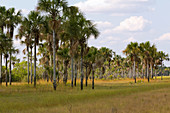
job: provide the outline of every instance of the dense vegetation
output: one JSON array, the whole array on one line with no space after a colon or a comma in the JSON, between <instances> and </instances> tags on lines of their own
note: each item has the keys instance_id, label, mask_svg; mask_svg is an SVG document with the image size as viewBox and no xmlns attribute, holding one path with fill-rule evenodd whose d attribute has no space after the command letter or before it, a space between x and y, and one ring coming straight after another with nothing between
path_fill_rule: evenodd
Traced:
<instances>
[{"instance_id":1,"label":"dense vegetation","mask_svg":"<svg viewBox=\"0 0 170 113\"><path fill-rule=\"evenodd\" d=\"M31 84L34 83L35 88L37 79L45 79L54 83L53 84L54 91L62 78L64 82L62 83L67 84L68 79L71 80L71 87L76 86L77 81L80 77L80 81L81 91L83 88L83 82L85 77L85 85L87 86L89 77L92 81L92 89L94 89L94 79L107 79L134 78L136 84L137 81L136 78L148 78L148 83L153 76L159 75L163 75L163 71L169 72L169 68L161 68L163 60L169 60L168 56L169 55L162 51L157 51L156 45L151 45L150 42L136 43L138 42L133 42L129 43L123 53L128 57L124 58L117 54L109 48L103 47L99 49L95 47L89 47L87 42L90 37L97 38L100 34L95 25L91 20L86 19L82 12L78 8L74 6L68 6L67 1L63 0L39 0L37 6L37 10L29 13L27 17L23 17L21 14L21 11L16 12L15 8L6 9L6 6L0 6L0 85L4 80L7 86L9 80L10 86L12 81L22 81L27 80L28 84L31 82ZM20 62L15 56L19 52L18 49L14 48L13 42L14 36L14 30L18 24L19 25L18 34L14 37L21 40L21 43L25 44L25 48L23 52L27 57L27 61ZM2 59L3 55L5 59L5 67L2 68ZM36 49L38 45L38 53ZM40 58L36 58L38 54ZM39 60L38 64L37 66L37 60Z\"/></svg>"}]
</instances>

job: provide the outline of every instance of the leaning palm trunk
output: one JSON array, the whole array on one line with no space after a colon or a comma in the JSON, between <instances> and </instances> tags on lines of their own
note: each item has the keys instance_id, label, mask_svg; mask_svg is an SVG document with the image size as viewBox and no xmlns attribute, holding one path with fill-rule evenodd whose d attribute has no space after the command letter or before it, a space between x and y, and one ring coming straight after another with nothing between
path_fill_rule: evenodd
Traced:
<instances>
[{"instance_id":1,"label":"leaning palm trunk","mask_svg":"<svg viewBox=\"0 0 170 113\"><path fill-rule=\"evenodd\" d=\"M29 83L29 46L27 46L27 53L28 51L27 55L28 53L27 58L27 67L28 65L27 69L28 73L27 71L28 76L27 80L28 78L28 85Z\"/></svg>"},{"instance_id":2,"label":"leaning palm trunk","mask_svg":"<svg viewBox=\"0 0 170 113\"><path fill-rule=\"evenodd\" d=\"M92 64L92 89L94 89L94 72L95 74L94 65L96 64Z\"/></svg>"},{"instance_id":3,"label":"leaning palm trunk","mask_svg":"<svg viewBox=\"0 0 170 113\"><path fill-rule=\"evenodd\" d=\"M34 87L36 87L36 40L35 38L34 47Z\"/></svg>"},{"instance_id":4,"label":"leaning palm trunk","mask_svg":"<svg viewBox=\"0 0 170 113\"><path fill-rule=\"evenodd\" d=\"M32 45L31 48L31 60L30 58L31 66L31 73L30 71L31 79L31 85L32 83L32 79L33 81L32 76L33 69L32 66Z\"/></svg>"},{"instance_id":5,"label":"leaning palm trunk","mask_svg":"<svg viewBox=\"0 0 170 113\"><path fill-rule=\"evenodd\" d=\"M75 77L74 82L74 86L76 86L77 73L77 65L75 63L75 74L74 79Z\"/></svg>"},{"instance_id":6,"label":"leaning palm trunk","mask_svg":"<svg viewBox=\"0 0 170 113\"><path fill-rule=\"evenodd\" d=\"M2 53L0 53L0 86L2 83Z\"/></svg>"},{"instance_id":7,"label":"leaning palm trunk","mask_svg":"<svg viewBox=\"0 0 170 113\"><path fill-rule=\"evenodd\" d=\"M83 69L83 48L81 44L81 90L83 90L83 76L84 78Z\"/></svg>"},{"instance_id":8,"label":"leaning palm trunk","mask_svg":"<svg viewBox=\"0 0 170 113\"><path fill-rule=\"evenodd\" d=\"M7 81L8 83L7 78L7 56L6 58L6 73L5 71L6 75L5 77L6 85L6 86L8 85Z\"/></svg>"},{"instance_id":9,"label":"leaning palm trunk","mask_svg":"<svg viewBox=\"0 0 170 113\"><path fill-rule=\"evenodd\" d=\"M73 55L71 58L71 87L73 87L73 73L74 73L73 69L73 65L74 61L73 60Z\"/></svg>"},{"instance_id":10,"label":"leaning palm trunk","mask_svg":"<svg viewBox=\"0 0 170 113\"><path fill-rule=\"evenodd\" d=\"M12 54L10 49L9 60L9 83L11 86L11 80L12 82L11 75L11 55L12 57L11 53Z\"/></svg>"},{"instance_id":11,"label":"leaning palm trunk","mask_svg":"<svg viewBox=\"0 0 170 113\"><path fill-rule=\"evenodd\" d=\"M55 35L55 31L53 29L53 86L55 91L56 89L56 60L55 62L56 54L56 42Z\"/></svg>"}]
</instances>

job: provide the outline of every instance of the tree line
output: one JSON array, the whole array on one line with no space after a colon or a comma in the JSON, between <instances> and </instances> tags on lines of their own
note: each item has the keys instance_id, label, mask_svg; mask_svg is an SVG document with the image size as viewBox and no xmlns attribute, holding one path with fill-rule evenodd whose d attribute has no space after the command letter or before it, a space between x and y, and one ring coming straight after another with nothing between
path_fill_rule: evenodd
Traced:
<instances>
[{"instance_id":1,"label":"tree line","mask_svg":"<svg viewBox=\"0 0 170 113\"><path fill-rule=\"evenodd\" d=\"M31 12L25 17L21 16L21 11L15 12L17 11L13 8L6 9L5 6L0 6L0 85L2 82L2 55L5 59L6 69L5 75L6 87L8 80L8 63L9 65L9 82L11 86L12 71L11 66L16 64L14 63L19 60L12 55L14 55L19 52L18 49L14 48L13 41L14 34L14 30L19 24L18 33L15 37L16 39L20 39L22 44L25 44L26 48L22 52L27 55L27 76L27 83L34 83L34 87L36 87L37 72L36 70L39 66L43 67L43 74L47 80L53 82L54 91L56 89L57 85L63 76L63 83L66 84L68 79L68 74L70 74L71 83L71 87L76 86L77 77L80 77L80 82L81 90L83 90L83 82L85 77L85 83L86 87L89 76L92 81L92 89L94 89L94 79L96 78L105 79L109 77L113 78L121 76L122 77L134 77L136 83L136 69L139 76L139 72L142 77L147 77L149 82L149 78L153 76L153 69L158 69L158 66L161 65L163 60L168 60L168 55L161 51L157 51L157 48L149 42L139 44L136 42L131 42L123 52L127 55L126 59L118 55L109 48L103 47L99 49L95 47L88 47L88 39L91 37L97 38L100 34L94 23L90 20L86 19L82 12L78 8L74 6L68 6L67 1L63 0L39 0L37 5L37 9ZM37 55L40 55L39 64L37 67ZM38 53L37 50L37 45L38 47Z\"/></svg>"}]
</instances>

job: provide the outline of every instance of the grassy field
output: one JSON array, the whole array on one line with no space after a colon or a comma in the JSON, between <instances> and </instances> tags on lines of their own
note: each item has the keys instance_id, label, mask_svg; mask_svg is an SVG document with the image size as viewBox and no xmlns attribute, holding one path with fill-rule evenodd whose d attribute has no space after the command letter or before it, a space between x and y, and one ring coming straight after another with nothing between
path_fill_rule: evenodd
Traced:
<instances>
[{"instance_id":1,"label":"grassy field","mask_svg":"<svg viewBox=\"0 0 170 113\"><path fill-rule=\"evenodd\" d=\"M95 81L95 90L91 90L91 83L87 88L86 86L82 92L80 89L79 83L77 87L71 88L69 83L66 87L64 84L59 84L56 91L53 91L52 84L41 81L37 83L37 88L33 88L33 85L28 85L25 83L15 83L11 86L5 87L4 83L0 88L0 113L6 113L4 112L15 113L21 112L26 113L43 113L41 112L48 113L106 113L170 113L170 78L166 77L162 81L158 79L157 80L153 80L149 83L147 83L147 80L139 80L135 85L132 80L117 80L103 81L99 80Z\"/></svg>"}]
</instances>

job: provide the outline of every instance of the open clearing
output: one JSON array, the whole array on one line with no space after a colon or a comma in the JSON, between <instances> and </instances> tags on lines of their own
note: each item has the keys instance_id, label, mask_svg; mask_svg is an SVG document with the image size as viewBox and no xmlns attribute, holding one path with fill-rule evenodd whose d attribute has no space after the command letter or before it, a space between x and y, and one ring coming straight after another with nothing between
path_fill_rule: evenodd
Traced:
<instances>
[{"instance_id":1,"label":"open clearing","mask_svg":"<svg viewBox=\"0 0 170 113\"><path fill-rule=\"evenodd\" d=\"M65 87L62 83L58 86L56 91L53 91L52 83L38 82L37 88L33 88L33 85L28 85L25 83L19 84L14 82L12 86L5 87L5 85L0 86L0 112L4 113L7 112L12 112L17 113L15 112L34 113L42 112L57 113L170 113L170 79L167 78L163 80L153 80L148 84L147 81L139 80L137 84L133 84L133 80L123 80L101 81L95 81L95 90L91 90L91 84L89 84L87 88L86 86L82 92L78 83L77 87L71 88L69 83Z\"/></svg>"}]
</instances>

